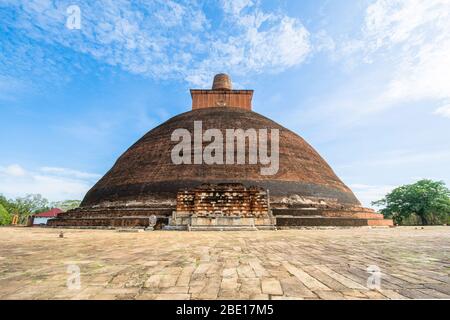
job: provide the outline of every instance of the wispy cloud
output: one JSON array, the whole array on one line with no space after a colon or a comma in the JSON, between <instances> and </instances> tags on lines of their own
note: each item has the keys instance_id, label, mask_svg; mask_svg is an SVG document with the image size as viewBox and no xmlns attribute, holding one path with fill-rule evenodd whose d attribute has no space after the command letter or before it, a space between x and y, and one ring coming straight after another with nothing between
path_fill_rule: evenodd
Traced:
<instances>
[{"instance_id":1,"label":"wispy cloud","mask_svg":"<svg viewBox=\"0 0 450 320\"><path fill-rule=\"evenodd\" d=\"M450 98L450 0L435 0L429 1L409 0L407 1L380 1L369 7L366 19L366 29L374 50L385 47L400 51L400 60L394 76L389 85L389 89L386 94L387 98L396 100L443 99Z\"/></svg>"},{"instance_id":2,"label":"wispy cloud","mask_svg":"<svg viewBox=\"0 0 450 320\"><path fill-rule=\"evenodd\" d=\"M12 164L5 167L0 166L0 174L2 173L6 175L17 177L19 176L23 176L27 173L26 172L20 165L16 164Z\"/></svg>"},{"instance_id":3,"label":"wispy cloud","mask_svg":"<svg viewBox=\"0 0 450 320\"><path fill-rule=\"evenodd\" d=\"M366 9L365 23L361 37L352 39L343 45L343 51L353 59L357 57L369 64L376 64L383 67L386 82L380 86L377 104L387 107L406 102L429 100L434 101L434 105L450 98L450 0L431 0L427 1L417 0L377 0Z\"/></svg>"},{"instance_id":4,"label":"wispy cloud","mask_svg":"<svg viewBox=\"0 0 450 320\"><path fill-rule=\"evenodd\" d=\"M18 95L26 92L30 90L30 84L19 80L13 77L5 76L0 73L0 102L4 101L9 102L15 101Z\"/></svg>"},{"instance_id":5,"label":"wispy cloud","mask_svg":"<svg viewBox=\"0 0 450 320\"><path fill-rule=\"evenodd\" d=\"M375 159L371 159L358 162L352 162L345 165L338 166L341 168L360 166L369 167L373 167L388 166L392 167L399 166L403 166L409 164L424 164L429 165L430 163L445 162L450 162L450 150L444 150L434 151L424 150L421 152L416 152L403 150L399 150L395 151L388 152Z\"/></svg>"},{"instance_id":6,"label":"wispy cloud","mask_svg":"<svg viewBox=\"0 0 450 320\"><path fill-rule=\"evenodd\" d=\"M380 200L382 198L387 194L393 190L396 186L386 185L374 185L358 184L350 184L349 186L353 191L362 204L367 207L373 207L371 204L372 201Z\"/></svg>"},{"instance_id":7,"label":"wispy cloud","mask_svg":"<svg viewBox=\"0 0 450 320\"><path fill-rule=\"evenodd\" d=\"M311 35L314 52L325 51L337 70L338 66L346 74L345 81L334 86L317 103L312 101L308 116L312 119L317 118L320 122L325 117L332 120L332 125L341 128L345 127L352 128L363 123L377 113L388 113L390 109L415 104L422 104L434 115L446 117L448 101L450 101L450 0L373 0L362 11L362 24L355 24L350 33L342 32L335 33L330 28Z\"/></svg>"},{"instance_id":8,"label":"wispy cloud","mask_svg":"<svg viewBox=\"0 0 450 320\"><path fill-rule=\"evenodd\" d=\"M43 172L59 176L76 178L81 179L96 179L101 178L99 174L90 173L71 169L58 167L43 167L39 169Z\"/></svg>"},{"instance_id":9,"label":"wispy cloud","mask_svg":"<svg viewBox=\"0 0 450 320\"><path fill-rule=\"evenodd\" d=\"M0 166L0 193L10 197L15 197L22 196L33 193L38 193L52 201L57 201L69 199L82 199L89 189L100 176L97 174L65 168L51 167L43 167L36 170L28 170L17 164L12 164L7 166Z\"/></svg>"},{"instance_id":10,"label":"wispy cloud","mask_svg":"<svg viewBox=\"0 0 450 320\"><path fill-rule=\"evenodd\" d=\"M434 114L448 118L450 118L450 104L446 104L437 108L434 112Z\"/></svg>"},{"instance_id":11,"label":"wispy cloud","mask_svg":"<svg viewBox=\"0 0 450 320\"><path fill-rule=\"evenodd\" d=\"M193 0L175 1L167 0L130 2L125 0L109 1L76 1L81 10L81 30L70 30L65 27L67 7L72 4L67 1L56 2L31 0L9 3L9 9L15 13L3 16L3 23L23 32L22 43L16 43L14 47L23 46L26 52L27 41L37 41L47 46L57 46L90 56L100 62L113 66L117 66L129 72L159 79L173 78L186 80L192 84L202 86L208 84L212 73L219 71L228 71L238 76L249 73L276 72L302 63L310 51L309 33L299 20L282 13L265 13L257 1L221 1L219 8L223 14L211 18L205 12L202 2ZM44 55L41 59L52 59Z\"/></svg>"}]
</instances>

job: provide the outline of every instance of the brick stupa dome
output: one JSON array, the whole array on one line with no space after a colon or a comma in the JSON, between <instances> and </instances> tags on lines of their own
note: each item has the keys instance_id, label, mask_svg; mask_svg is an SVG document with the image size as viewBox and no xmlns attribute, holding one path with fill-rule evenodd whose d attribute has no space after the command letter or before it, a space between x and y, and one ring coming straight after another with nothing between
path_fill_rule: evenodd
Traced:
<instances>
[{"instance_id":1,"label":"brick stupa dome","mask_svg":"<svg viewBox=\"0 0 450 320\"><path fill-rule=\"evenodd\" d=\"M296 134L273 121L255 112L239 108L215 107L194 110L175 116L146 134L125 152L117 161L112 168L87 194L81 205L87 206L96 205L106 201L139 201L149 199L171 199L180 189L194 187L204 183L238 182L248 186L257 185L270 190L271 197L288 197L294 195L305 197L332 199L344 204L359 205L358 201L351 191L335 174L323 158L303 139ZM202 121L203 130L217 128L224 132L230 128L250 129L269 128L278 128L280 133L279 146L279 170L274 176L260 174L261 164L224 165L192 164L173 164L171 160L171 151L177 142L171 142L171 133L178 128L185 128L192 132L194 121Z\"/></svg>"},{"instance_id":2,"label":"brick stupa dome","mask_svg":"<svg viewBox=\"0 0 450 320\"><path fill-rule=\"evenodd\" d=\"M369 209L362 208L354 194L336 175L328 164L303 138L273 121L251 110L252 90L233 90L230 78L224 73L215 76L212 90L191 90L192 102L192 110L176 116L153 129L146 134L121 155L112 168L95 184L82 201L80 208L64 214L50 224L63 226L72 225L106 226L119 224L129 226L145 225L149 215L155 215L161 218L170 216L176 205L177 193L181 190L193 189L203 184L239 183L247 187L254 186L267 190L270 196L271 208L277 218L277 225L368 225L371 220L383 225L382 217ZM184 128L190 132L194 132L194 121L201 121L203 130L218 129L225 135L226 129L262 129L267 128L279 130L279 171L273 175L261 175L261 164L174 164L171 158L171 151L177 143L171 140L171 136L175 129ZM123 217L133 217L133 223ZM325 217L332 217L331 221L322 219Z\"/></svg>"}]
</instances>

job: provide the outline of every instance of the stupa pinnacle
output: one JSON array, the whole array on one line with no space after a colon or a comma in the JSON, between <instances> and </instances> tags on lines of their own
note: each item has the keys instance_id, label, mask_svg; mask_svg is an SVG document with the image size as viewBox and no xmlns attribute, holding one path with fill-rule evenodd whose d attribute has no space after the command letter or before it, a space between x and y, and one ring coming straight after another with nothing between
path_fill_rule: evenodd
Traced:
<instances>
[{"instance_id":1,"label":"stupa pinnacle","mask_svg":"<svg viewBox=\"0 0 450 320\"><path fill-rule=\"evenodd\" d=\"M226 74L223 73L215 75L213 82L212 90L232 90L232 83L231 78Z\"/></svg>"},{"instance_id":2,"label":"stupa pinnacle","mask_svg":"<svg viewBox=\"0 0 450 320\"><path fill-rule=\"evenodd\" d=\"M197 89L191 89L192 105L193 110L206 108L219 107L228 107L241 108L247 110L251 110L252 106L253 90L233 90L231 78L226 74L222 73L216 75L214 78L212 88L211 90Z\"/></svg>"}]
</instances>

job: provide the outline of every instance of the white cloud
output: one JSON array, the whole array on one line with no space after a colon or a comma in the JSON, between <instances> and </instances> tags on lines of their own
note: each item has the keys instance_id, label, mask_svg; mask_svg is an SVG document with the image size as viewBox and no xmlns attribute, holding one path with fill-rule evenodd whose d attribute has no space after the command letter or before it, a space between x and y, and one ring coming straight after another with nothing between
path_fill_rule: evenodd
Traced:
<instances>
[{"instance_id":1,"label":"white cloud","mask_svg":"<svg viewBox=\"0 0 450 320\"><path fill-rule=\"evenodd\" d=\"M373 207L370 202L379 200L384 197L387 193L391 192L395 187L390 185L374 185L358 184L350 184L349 186L363 205L367 207Z\"/></svg>"},{"instance_id":2,"label":"white cloud","mask_svg":"<svg viewBox=\"0 0 450 320\"><path fill-rule=\"evenodd\" d=\"M326 116L332 118L333 122L342 126L353 126L362 122L374 113L386 111L390 108L418 103L428 106L430 112L450 101L450 0L372 0L364 12L363 23L351 34L336 34L329 30L323 30L313 35L314 48L316 52L321 50L328 51L333 62L339 62L348 76L341 86L328 93L317 108L320 117ZM445 112L443 108L433 114L444 116ZM333 34L334 40L329 40L328 34Z\"/></svg>"},{"instance_id":3,"label":"white cloud","mask_svg":"<svg viewBox=\"0 0 450 320\"><path fill-rule=\"evenodd\" d=\"M17 14L15 20L5 21L15 28L24 30L26 37L45 45L66 47L78 53L84 53L104 63L114 66L118 66L132 73L141 74L159 79L174 78L183 79L201 86L210 85L211 76L215 73L222 71L244 76L249 73L276 72L302 63L310 51L309 34L299 20L280 13L274 14L265 13L258 2L248 1L221 1L220 8L223 13L222 18L206 16L200 1L191 0L177 1L138 1L132 4L124 0L105 2L78 1L77 5L81 8L81 30L69 30L65 28L67 2L31 1L18 1L16 5Z\"/></svg>"},{"instance_id":4,"label":"white cloud","mask_svg":"<svg viewBox=\"0 0 450 320\"><path fill-rule=\"evenodd\" d=\"M446 104L438 108L434 111L434 114L442 116L448 118L450 118L450 104Z\"/></svg>"},{"instance_id":5,"label":"white cloud","mask_svg":"<svg viewBox=\"0 0 450 320\"><path fill-rule=\"evenodd\" d=\"M0 173L4 173L4 174L17 177L22 176L23 176L27 173L26 172L20 165L16 164L13 164L6 167L1 167L0 165Z\"/></svg>"},{"instance_id":6,"label":"white cloud","mask_svg":"<svg viewBox=\"0 0 450 320\"><path fill-rule=\"evenodd\" d=\"M95 181L99 178L98 174L89 173L66 168L48 167L43 167L36 171L30 170L26 170L19 165L15 164L4 167L0 167L0 193L12 198L29 194L40 194L52 201L57 201L71 199L82 199L87 191L91 188Z\"/></svg>"},{"instance_id":7,"label":"white cloud","mask_svg":"<svg viewBox=\"0 0 450 320\"><path fill-rule=\"evenodd\" d=\"M254 5L254 2L251 0L222 0L222 5L225 12L228 13L235 15L239 15L244 8L250 7Z\"/></svg>"},{"instance_id":8,"label":"white cloud","mask_svg":"<svg viewBox=\"0 0 450 320\"><path fill-rule=\"evenodd\" d=\"M367 61L385 61L386 71L391 72L390 79L385 90L382 103L390 104L427 99L437 101L450 98L450 0L379 0L368 7L365 19L363 46Z\"/></svg>"},{"instance_id":9,"label":"white cloud","mask_svg":"<svg viewBox=\"0 0 450 320\"><path fill-rule=\"evenodd\" d=\"M56 175L83 179L97 179L101 177L99 176L101 175L92 173L84 172L66 168L54 167L42 167L40 170L45 173L48 173Z\"/></svg>"},{"instance_id":10,"label":"white cloud","mask_svg":"<svg viewBox=\"0 0 450 320\"><path fill-rule=\"evenodd\" d=\"M313 48L315 52L325 51L328 52L334 52L336 48L336 44L334 40L326 31L327 30L321 30L319 31L313 35Z\"/></svg>"},{"instance_id":11,"label":"white cloud","mask_svg":"<svg viewBox=\"0 0 450 320\"><path fill-rule=\"evenodd\" d=\"M223 0L222 4L226 20L230 26L225 34L218 30L218 37L213 36L213 40L205 44L211 49L208 57L200 62L197 68L187 71L186 80L201 86L209 86L212 72L222 69L235 75L243 75L248 77L249 73L278 72L302 63L311 51L310 34L299 20L282 14L270 14L263 12L255 2L246 0L237 1Z\"/></svg>"},{"instance_id":12,"label":"white cloud","mask_svg":"<svg viewBox=\"0 0 450 320\"><path fill-rule=\"evenodd\" d=\"M378 158L361 161L357 162L347 163L349 164L338 166L341 168L349 168L357 166L371 167L375 167L386 166L393 167L409 165L417 165L419 164L428 165L431 163L443 162L444 163L450 161L450 150L440 150L436 151L424 150L421 152L417 152L401 150L396 151L394 150L384 154Z\"/></svg>"},{"instance_id":13,"label":"white cloud","mask_svg":"<svg viewBox=\"0 0 450 320\"><path fill-rule=\"evenodd\" d=\"M16 100L18 95L25 92L29 93L32 87L30 84L15 78L7 76L0 74L0 101L5 101L10 102Z\"/></svg>"}]
</instances>

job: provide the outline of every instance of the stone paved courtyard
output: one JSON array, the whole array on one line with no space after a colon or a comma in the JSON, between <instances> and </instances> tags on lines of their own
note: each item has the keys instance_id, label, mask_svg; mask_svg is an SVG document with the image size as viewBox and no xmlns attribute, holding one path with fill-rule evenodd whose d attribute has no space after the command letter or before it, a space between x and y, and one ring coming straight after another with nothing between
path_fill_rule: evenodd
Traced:
<instances>
[{"instance_id":1,"label":"stone paved courtyard","mask_svg":"<svg viewBox=\"0 0 450 320\"><path fill-rule=\"evenodd\" d=\"M385 229L357 228L353 229L228 232L120 232L112 230L86 230L64 229L64 238L59 238L60 229L0 227L0 299L285 299L367 299L450 298L450 227L428 227L424 228L404 227ZM381 269L381 290L370 290L366 287L369 274L366 268L372 264ZM67 282L72 265L79 266L81 273L81 287L68 290Z\"/></svg>"}]
</instances>

